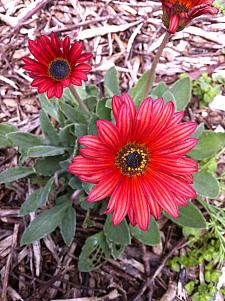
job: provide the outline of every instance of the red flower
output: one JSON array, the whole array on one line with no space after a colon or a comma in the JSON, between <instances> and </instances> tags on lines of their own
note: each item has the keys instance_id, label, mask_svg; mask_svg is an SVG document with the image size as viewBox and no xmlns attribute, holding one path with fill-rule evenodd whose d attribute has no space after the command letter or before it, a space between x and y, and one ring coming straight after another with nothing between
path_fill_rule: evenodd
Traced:
<instances>
[{"instance_id":1,"label":"red flower","mask_svg":"<svg viewBox=\"0 0 225 301\"><path fill-rule=\"evenodd\" d=\"M157 219L163 209L174 218L178 217L178 206L186 206L188 198L195 198L196 194L191 185L193 181L192 173L198 172L197 162L183 156L196 145L197 139L188 137L196 130L196 124L192 122L181 123L183 112L174 113L174 103L170 102L164 104L163 99L153 100L149 98L142 102L137 112L134 102L126 93L121 96L113 96L112 107L116 125L106 120L97 121L98 136L84 136L79 139L79 143L86 147L80 149L80 155L74 158L68 168L71 173L76 175L83 181L97 184L90 193L86 201L93 202L99 201L111 195L106 213L114 212L112 218L114 225L119 224L128 213L131 225L137 225L143 230L147 230L150 220L150 213Z\"/></svg>"},{"instance_id":2,"label":"red flower","mask_svg":"<svg viewBox=\"0 0 225 301\"><path fill-rule=\"evenodd\" d=\"M191 20L199 16L207 13L214 14L218 13L218 9L212 6L213 0L161 0L163 9L163 21L164 25L168 28L168 32L172 33L172 34L183 29Z\"/></svg>"},{"instance_id":3,"label":"red flower","mask_svg":"<svg viewBox=\"0 0 225 301\"><path fill-rule=\"evenodd\" d=\"M83 45L81 42L76 42L70 45L70 39L68 36L62 41L57 38L55 33L52 32L50 38L44 35L41 36L34 41L29 39L28 44L28 48L36 60L26 57L22 59L25 62L24 69L30 71L31 75L34 79L31 86L37 87L39 93L47 92L48 99L54 96L59 98L63 95L63 87L69 86L72 84L78 86L82 85L82 80L87 80L86 73L91 70L91 66L85 63L87 61L92 57L92 53L84 52Z\"/></svg>"}]
</instances>

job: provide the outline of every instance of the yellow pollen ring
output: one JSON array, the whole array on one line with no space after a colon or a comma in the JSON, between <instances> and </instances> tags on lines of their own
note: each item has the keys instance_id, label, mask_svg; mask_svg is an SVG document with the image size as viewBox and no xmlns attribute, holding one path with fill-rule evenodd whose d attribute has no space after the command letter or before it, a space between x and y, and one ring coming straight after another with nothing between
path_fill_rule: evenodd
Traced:
<instances>
[{"instance_id":1,"label":"yellow pollen ring","mask_svg":"<svg viewBox=\"0 0 225 301\"><path fill-rule=\"evenodd\" d=\"M149 153L146 147L142 145L133 143L129 143L119 150L117 154L115 159L115 163L118 169L120 169L121 173L126 176L132 177L133 176L139 176L145 173L149 163Z\"/></svg>"}]
</instances>

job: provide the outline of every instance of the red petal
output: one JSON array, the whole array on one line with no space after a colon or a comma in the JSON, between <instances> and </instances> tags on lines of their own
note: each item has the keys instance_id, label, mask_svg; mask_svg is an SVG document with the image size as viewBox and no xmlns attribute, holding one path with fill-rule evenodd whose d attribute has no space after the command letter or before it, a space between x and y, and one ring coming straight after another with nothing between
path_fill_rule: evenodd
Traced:
<instances>
[{"instance_id":1,"label":"red petal","mask_svg":"<svg viewBox=\"0 0 225 301\"><path fill-rule=\"evenodd\" d=\"M176 218L178 217L178 208L177 204L174 199L173 194L163 185L158 181L153 178L151 178L152 188L153 192L158 203L160 207L166 211L167 213Z\"/></svg>"},{"instance_id":2,"label":"red petal","mask_svg":"<svg viewBox=\"0 0 225 301\"><path fill-rule=\"evenodd\" d=\"M117 123L119 116L119 112L123 104L123 99L122 101L121 97L117 96L113 96L112 101L112 109L114 117Z\"/></svg>"},{"instance_id":3,"label":"red petal","mask_svg":"<svg viewBox=\"0 0 225 301\"><path fill-rule=\"evenodd\" d=\"M54 51L57 55L58 56L62 56L62 52L60 48L61 47L60 42L60 40L59 40L54 32L51 32L50 36L51 40L51 48L55 50Z\"/></svg>"},{"instance_id":4,"label":"red petal","mask_svg":"<svg viewBox=\"0 0 225 301\"><path fill-rule=\"evenodd\" d=\"M113 165L115 159L115 155L107 151L103 151L98 149L97 150L95 149L85 148L81 148L80 150L80 154L84 157L97 160L98 161L111 161Z\"/></svg>"},{"instance_id":5,"label":"red petal","mask_svg":"<svg viewBox=\"0 0 225 301\"><path fill-rule=\"evenodd\" d=\"M139 183L139 182L138 178L134 179L133 177L132 180L132 208L133 206L136 221L141 230L143 231L147 230L149 225L150 219L150 212L149 208L148 203L145 197L141 186Z\"/></svg>"},{"instance_id":6,"label":"red petal","mask_svg":"<svg viewBox=\"0 0 225 301\"><path fill-rule=\"evenodd\" d=\"M76 66L75 66L73 70L73 72L81 71L84 72L88 72L92 69L90 65L88 64L80 64Z\"/></svg>"},{"instance_id":7,"label":"red petal","mask_svg":"<svg viewBox=\"0 0 225 301\"><path fill-rule=\"evenodd\" d=\"M150 142L151 148L151 149L155 151L155 150L159 149L173 146L173 144L177 144L180 140L184 140L188 138L196 130L197 124L193 122L186 122L181 124L175 125L169 128L162 133L162 135L153 141Z\"/></svg>"},{"instance_id":8,"label":"red petal","mask_svg":"<svg viewBox=\"0 0 225 301\"><path fill-rule=\"evenodd\" d=\"M71 83L75 85L76 86L81 86L82 84L82 80L72 77L69 79L71 79Z\"/></svg>"},{"instance_id":9,"label":"red petal","mask_svg":"<svg viewBox=\"0 0 225 301\"><path fill-rule=\"evenodd\" d=\"M144 133L145 133L146 129L151 127L153 126L151 122L152 116L153 104L153 100L150 98L146 98L141 104L138 110L136 119L135 128L133 134L133 138L137 137L141 138Z\"/></svg>"},{"instance_id":10,"label":"red petal","mask_svg":"<svg viewBox=\"0 0 225 301\"><path fill-rule=\"evenodd\" d=\"M166 149L161 149L155 152L154 155L154 156L161 157L166 156L167 158L175 156L175 157L179 156L179 157L184 155L186 154L195 147L198 142L198 139L194 138L190 138L185 141L178 144L172 147L164 148Z\"/></svg>"},{"instance_id":11,"label":"red petal","mask_svg":"<svg viewBox=\"0 0 225 301\"><path fill-rule=\"evenodd\" d=\"M162 102L158 102L158 106L155 105L153 108L154 109L152 115L153 113L152 127L146 134L148 138L146 142L147 145L148 143L148 141L150 141L156 138L162 133L164 129L166 129L169 124L174 113L174 106L173 102L169 102L162 106ZM155 103L156 102L152 103L155 104Z\"/></svg>"},{"instance_id":12,"label":"red petal","mask_svg":"<svg viewBox=\"0 0 225 301\"><path fill-rule=\"evenodd\" d=\"M94 172L95 173L99 172L104 171L112 167L110 163L108 162L97 162L94 160L89 159L81 157L82 156L77 156L71 161L73 162L72 164L68 166L68 170L73 174L82 175L88 175Z\"/></svg>"},{"instance_id":13,"label":"red petal","mask_svg":"<svg viewBox=\"0 0 225 301\"><path fill-rule=\"evenodd\" d=\"M98 137L89 135L85 135L87 136L84 136L79 139L79 143L87 147L92 148L98 151L104 151L108 153L108 152L112 152L110 148L109 148L104 144L100 141Z\"/></svg>"},{"instance_id":14,"label":"red petal","mask_svg":"<svg viewBox=\"0 0 225 301\"><path fill-rule=\"evenodd\" d=\"M134 227L135 227L137 223L135 218L134 211L132 206L130 206L128 213L130 224Z\"/></svg>"},{"instance_id":15,"label":"red petal","mask_svg":"<svg viewBox=\"0 0 225 301\"><path fill-rule=\"evenodd\" d=\"M87 76L84 72L74 71L73 72L71 76L74 78L82 80L88 80Z\"/></svg>"},{"instance_id":16,"label":"red petal","mask_svg":"<svg viewBox=\"0 0 225 301\"><path fill-rule=\"evenodd\" d=\"M109 205L108 206L110 209L113 208L114 212L113 211L112 221L114 225L116 225L120 224L127 214L129 209L131 205L131 180L127 177L125 177L120 180L120 183L114 191L110 199Z\"/></svg>"},{"instance_id":17,"label":"red petal","mask_svg":"<svg viewBox=\"0 0 225 301\"><path fill-rule=\"evenodd\" d=\"M130 108L133 121L136 115L136 107L133 101L130 96L126 93L123 93L121 97L121 98Z\"/></svg>"},{"instance_id":18,"label":"red petal","mask_svg":"<svg viewBox=\"0 0 225 301\"><path fill-rule=\"evenodd\" d=\"M79 58L76 62L77 63L83 63L90 60L93 56L91 53L86 52L82 54L81 55Z\"/></svg>"},{"instance_id":19,"label":"red petal","mask_svg":"<svg viewBox=\"0 0 225 301\"><path fill-rule=\"evenodd\" d=\"M155 169L153 170L157 170L170 174L179 174L181 175L190 174L194 173L198 171L198 166L197 162L187 158L182 158L175 160L173 160L161 157L163 158L160 158L160 156L157 160L154 158L152 158L151 163L151 168Z\"/></svg>"},{"instance_id":20,"label":"red petal","mask_svg":"<svg viewBox=\"0 0 225 301\"><path fill-rule=\"evenodd\" d=\"M196 198L196 193L192 186L185 182L184 180L178 179L178 177L175 177L171 175L165 174L161 172L158 172L154 171L154 177L156 177L158 182L160 182L172 192L176 195L182 196L188 198Z\"/></svg>"},{"instance_id":21,"label":"red petal","mask_svg":"<svg viewBox=\"0 0 225 301\"><path fill-rule=\"evenodd\" d=\"M62 47L63 45L63 51L65 58L69 59L70 47L70 39L71 38L67 37L63 40Z\"/></svg>"},{"instance_id":22,"label":"red petal","mask_svg":"<svg viewBox=\"0 0 225 301\"><path fill-rule=\"evenodd\" d=\"M114 172L110 171L111 172L107 172L107 173L103 179L92 189L87 199L88 202L95 202L103 199L111 194L114 190L118 183L121 176L119 173Z\"/></svg>"},{"instance_id":23,"label":"red petal","mask_svg":"<svg viewBox=\"0 0 225 301\"><path fill-rule=\"evenodd\" d=\"M173 34L177 31L179 24L179 16L175 14L175 15L172 16L169 21L169 25L168 32L172 34Z\"/></svg>"},{"instance_id":24,"label":"red petal","mask_svg":"<svg viewBox=\"0 0 225 301\"><path fill-rule=\"evenodd\" d=\"M102 140L100 141L106 145L107 145L113 149L117 149L119 144L119 133L117 128L110 122L106 120L99 120L96 122L98 133L99 139Z\"/></svg>"},{"instance_id":25,"label":"red petal","mask_svg":"<svg viewBox=\"0 0 225 301\"><path fill-rule=\"evenodd\" d=\"M83 50L83 44L80 42L76 42L71 46L70 53L70 61L73 63L71 64L76 64Z\"/></svg>"},{"instance_id":26,"label":"red petal","mask_svg":"<svg viewBox=\"0 0 225 301\"><path fill-rule=\"evenodd\" d=\"M140 183L142 186L146 200L147 200L150 208L150 213L156 218L154 219L158 219L162 211L162 209L157 202L156 198L151 186L152 186L151 182L150 181L146 181L146 177L143 176L140 182Z\"/></svg>"},{"instance_id":27,"label":"red petal","mask_svg":"<svg viewBox=\"0 0 225 301\"><path fill-rule=\"evenodd\" d=\"M129 140L131 133L132 135L132 130L133 122L132 113L129 106L125 103L124 103L121 108L119 112L119 117L117 121L117 126L119 130L120 136L122 143L123 144L127 143L128 139Z\"/></svg>"},{"instance_id":28,"label":"red petal","mask_svg":"<svg viewBox=\"0 0 225 301\"><path fill-rule=\"evenodd\" d=\"M56 85L52 86L47 92L47 96L49 99L55 96L56 94Z\"/></svg>"}]
</instances>

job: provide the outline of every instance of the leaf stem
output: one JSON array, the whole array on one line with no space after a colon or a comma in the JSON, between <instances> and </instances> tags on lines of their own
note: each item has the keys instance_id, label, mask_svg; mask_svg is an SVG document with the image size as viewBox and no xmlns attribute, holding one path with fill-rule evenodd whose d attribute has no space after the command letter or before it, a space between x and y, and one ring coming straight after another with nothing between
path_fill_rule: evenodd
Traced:
<instances>
[{"instance_id":1,"label":"leaf stem","mask_svg":"<svg viewBox=\"0 0 225 301\"><path fill-rule=\"evenodd\" d=\"M72 94L78 103L80 107L84 112L90 116L91 114L91 113L88 108L85 104L81 99L74 86L72 85L70 85L69 88Z\"/></svg>"},{"instance_id":2,"label":"leaf stem","mask_svg":"<svg viewBox=\"0 0 225 301\"><path fill-rule=\"evenodd\" d=\"M156 68L163 51L165 47L169 41L171 34L168 32L166 32L161 44L158 49L151 66L151 69L147 71L147 79L145 88L144 99L145 99L148 97L153 85L155 78L155 74Z\"/></svg>"}]
</instances>

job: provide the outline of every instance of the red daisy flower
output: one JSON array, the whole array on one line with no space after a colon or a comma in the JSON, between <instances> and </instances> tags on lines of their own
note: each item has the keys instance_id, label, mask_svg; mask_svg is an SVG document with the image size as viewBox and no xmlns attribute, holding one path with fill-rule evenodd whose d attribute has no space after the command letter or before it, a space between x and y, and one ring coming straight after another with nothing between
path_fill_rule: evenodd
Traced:
<instances>
[{"instance_id":1,"label":"red daisy flower","mask_svg":"<svg viewBox=\"0 0 225 301\"><path fill-rule=\"evenodd\" d=\"M172 33L172 34L183 29L191 20L199 16L207 13L214 14L218 13L219 9L212 7L213 0L161 0L163 9L163 21L164 25L168 28L168 32Z\"/></svg>"},{"instance_id":2,"label":"red daisy flower","mask_svg":"<svg viewBox=\"0 0 225 301\"><path fill-rule=\"evenodd\" d=\"M54 96L58 98L62 97L63 92L63 88L71 85L82 86L82 80L87 80L87 75L85 74L91 70L91 65L84 63L92 57L92 53L84 52L84 48L81 42L70 43L70 39L68 36L62 41L57 38L55 33L52 32L50 38L44 35L41 36L34 41L29 39L28 44L28 48L36 60L27 57L23 58L25 64L23 68L29 71L31 75L34 79L31 86L37 87L39 93L47 92L48 99Z\"/></svg>"},{"instance_id":3,"label":"red daisy flower","mask_svg":"<svg viewBox=\"0 0 225 301\"><path fill-rule=\"evenodd\" d=\"M183 156L196 145L197 139L189 137L196 130L196 123L190 122L181 123L183 112L174 113L174 104L170 102L164 104L163 99L153 100L149 98L142 102L137 112L134 102L126 93L121 96L114 96L112 100L112 108L116 124L106 120L97 121L98 136L84 136L79 139L79 143L86 147L80 149L80 155L74 158L68 168L71 173L76 175L83 181L97 184L90 193L86 201L93 202L99 201L111 195L106 213L114 212L112 218L114 225L119 224L128 213L130 222L133 226L137 224L142 230L147 230L151 213L157 220L163 209L174 218L178 217L178 206L187 206L187 199L196 197L195 191L191 185L193 181L192 173L197 172L198 166L196 162Z\"/></svg>"}]
</instances>

